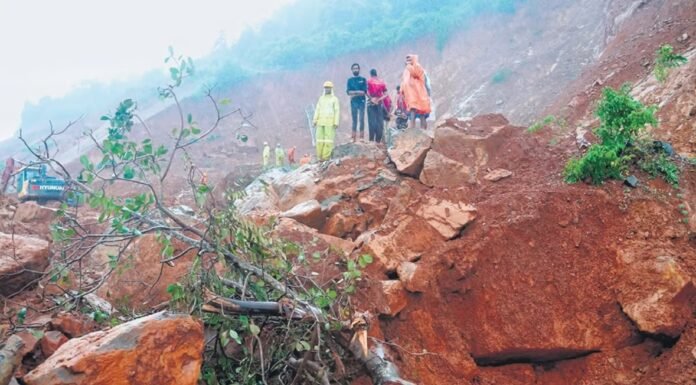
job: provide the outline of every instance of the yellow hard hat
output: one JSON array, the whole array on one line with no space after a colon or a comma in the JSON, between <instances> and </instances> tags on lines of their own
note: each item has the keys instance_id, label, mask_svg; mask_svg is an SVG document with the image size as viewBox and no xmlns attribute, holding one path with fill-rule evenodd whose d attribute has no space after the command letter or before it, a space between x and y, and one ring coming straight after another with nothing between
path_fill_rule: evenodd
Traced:
<instances>
[{"instance_id":1,"label":"yellow hard hat","mask_svg":"<svg viewBox=\"0 0 696 385\"><path fill-rule=\"evenodd\" d=\"M333 88L333 83L331 81L328 81L324 82L324 83L323 87L328 88Z\"/></svg>"}]
</instances>

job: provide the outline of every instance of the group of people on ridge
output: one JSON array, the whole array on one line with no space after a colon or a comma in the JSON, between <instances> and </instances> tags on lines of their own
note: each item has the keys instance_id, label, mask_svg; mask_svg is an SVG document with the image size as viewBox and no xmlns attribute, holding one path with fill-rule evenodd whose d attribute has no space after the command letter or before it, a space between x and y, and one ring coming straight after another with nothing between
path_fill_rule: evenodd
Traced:
<instances>
[{"instance_id":1,"label":"group of people on ridge","mask_svg":"<svg viewBox=\"0 0 696 385\"><path fill-rule=\"evenodd\" d=\"M382 142L386 122L391 121L392 109L393 105L385 82L378 75L376 69L370 69L370 79L360 76L360 65L356 63L351 66L353 76L348 79L346 91L350 99L352 126L351 138L354 143L358 138L358 130L360 141L364 140L365 111L367 110L368 122L368 140L377 143ZM426 129L427 124L426 120L431 112L430 91L429 81L425 71L418 61L418 55L411 54L406 56L405 68L400 83L397 87L395 114L398 128L406 128L406 122L410 122L410 127L415 128L415 120L419 118L421 128ZM338 98L334 95L334 84L327 80L324 84L324 92L317 103L312 124L316 127L316 148L317 156L320 161L329 159L334 146L335 132L338 127L340 118L340 111Z\"/></svg>"},{"instance_id":2,"label":"group of people on ridge","mask_svg":"<svg viewBox=\"0 0 696 385\"><path fill-rule=\"evenodd\" d=\"M286 154L280 143L277 143L274 151L275 161L275 167L281 167L286 165ZM270 163L271 149L268 142L264 142L263 145L262 160L263 158L263 167L266 168L270 167ZM287 165L293 166L296 163L295 159L296 147L297 146L293 146L288 149L287 154ZM302 165L310 163L311 159L309 154L305 153L300 160L300 165Z\"/></svg>"},{"instance_id":3,"label":"group of people on ridge","mask_svg":"<svg viewBox=\"0 0 696 385\"><path fill-rule=\"evenodd\" d=\"M359 139L364 142L365 113L367 110L368 124L368 141L382 143L386 125L394 114L397 129L414 128L416 119L420 119L420 128L427 129L426 121L431 111L430 84L426 71L419 63L417 54L408 54L405 61L405 68L402 74L400 84L396 86L396 106L395 110L385 82L379 77L376 69L370 69L370 79L360 76L360 66L357 62L351 66L352 77L347 80L346 93L350 98L352 129L351 139L354 143ZM329 160L333 150L336 132L340 119L340 109L338 97L334 94L334 85L330 80L323 83L324 91L317 102L312 123L316 130L316 155L319 161ZM275 165L280 167L285 165L285 153L279 142L275 149ZM269 167L270 163L271 149L267 142L264 142L263 157L263 167ZM295 146L287 152L288 165L294 165ZM300 166L311 161L309 154L305 154L300 161Z\"/></svg>"}]
</instances>

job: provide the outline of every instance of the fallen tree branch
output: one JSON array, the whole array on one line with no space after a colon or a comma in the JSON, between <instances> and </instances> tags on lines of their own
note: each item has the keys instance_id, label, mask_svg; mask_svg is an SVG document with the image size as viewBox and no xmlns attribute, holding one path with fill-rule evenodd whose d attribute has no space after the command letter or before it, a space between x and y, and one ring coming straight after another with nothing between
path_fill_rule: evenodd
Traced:
<instances>
[{"instance_id":1,"label":"fallen tree branch","mask_svg":"<svg viewBox=\"0 0 696 385\"><path fill-rule=\"evenodd\" d=\"M371 315L367 312L363 313L356 313L351 323L351 329L354 333L353 337L348 344L348 349L353 353L354 357L364 365L374 384L379 385L386 383L408 385L416 385L401 378L398 374L395 365L386 359L382 345L377 345L371 349L367 349L367 332L371 319Z\"/></svg>"},{"instance_id":2,"label":"fallen tree branch","mask_svg":"<svg viewBox=\"0 0 696 385\"><path fill-rule=\"evenodd\" d=\"M277 316L286 318L299 320L305 318L311 314L302 309L297 308L294 302L288 299L283 299L279 301L243 301L221 297L206 289L204 292L204 299L206 303L203 307L203 311L221 314L236 314Z\"/></svg>"}]
</instances>

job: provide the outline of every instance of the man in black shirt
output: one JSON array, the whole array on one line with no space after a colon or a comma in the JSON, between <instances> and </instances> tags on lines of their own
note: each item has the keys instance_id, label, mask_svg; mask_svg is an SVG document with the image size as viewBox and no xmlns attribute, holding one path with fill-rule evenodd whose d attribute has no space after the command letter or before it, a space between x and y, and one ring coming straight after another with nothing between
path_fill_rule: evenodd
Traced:
<instances>
[{"instance_id":1,"label":"man in black shirt","mask_svg":"<svg viewBox=\"0 0 696 385\"><path fill-rule=\"evenodd\" d=\"M360 70L360 65L356 63L351 66L353 76L347 80L347 93L351 99L352 132L352 141L356 142L356 135L359 121L360 138L362 142L364 139L364 130L365 104L366 100L365 96L367 91L367 83L364 77L359 76Z\"/></svg>"}]
</instances>

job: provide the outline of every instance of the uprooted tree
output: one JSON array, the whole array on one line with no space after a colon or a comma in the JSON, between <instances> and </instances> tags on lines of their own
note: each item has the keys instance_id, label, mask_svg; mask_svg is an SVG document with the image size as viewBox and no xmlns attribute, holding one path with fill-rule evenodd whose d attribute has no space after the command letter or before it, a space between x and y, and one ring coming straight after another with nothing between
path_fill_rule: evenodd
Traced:
<instances>
[{"instance_id":1,"label":"uprooted tree","mask_svg":"<svg viewBox=\"0 0 696 385\"><path fill-rule=\"evenodd\" d=\"M161 268L193 253L195 257L186 280L168 286L172 307L199 316L216 334L214 343L208 344L202 378L207 384L310 383L326 384L347 382L355 373L355 363L362 364L377 384L387 380L400 382L390 371L388 362L367 350L366 329L370 316L355 312L350 303L350 296L364 266L371 262L371 257L366 255L354 260L345 259L342 276L323 284L316 283L309 274L299 274L291 256L301 253L302 247L269 236L269 230L247 222L236 212L233 203L241 192L228 191L226 205L212 204L211 189L202 173L190 160L188 149L215 131L223 120L236 113L245 121L249 118L239 109L228 111L228 100L217 101L210 89L206 94L215 113L213 124L201 129L192 115L185 112L176 92L185 79L194 73L193 62L169 50L171 84L159 89L160 97L173 102L177 112L177 128L172 131L171 146L155 144L149 135L139 141L132 139L150 131L137 112L137 104L132 100L122 101L114 112L101 118L108 126L106 137L100 141L94 131L85 133L99 151L101 159L95 162L85 155L80 158L82 169L76 173L56 159L50 143L67 129L52 131L36 146L31 146L20 136L37 161L47 165L72 187L69 192L98 213L97 223L85 223L78 213L79 207L61 205L58 222L53 227L53 237L60 250L53 258L47 279L64 276L69 272L82 277L84 263L98 246L107 246L116 251L109 256L109 268L96 282L77 278L75 290L69 291L59 305L67 308L79 306L86 296L95 292L124 262L134 241L148 234L155 235L161 245ZM175 167L182 167L197 208L194 216L183 215L168 207L167 182ZM125 197L109 193L114 185L123 185L135 192ZM233 343L236 349L225 349Z\"/></svg>"}]
</instances>

